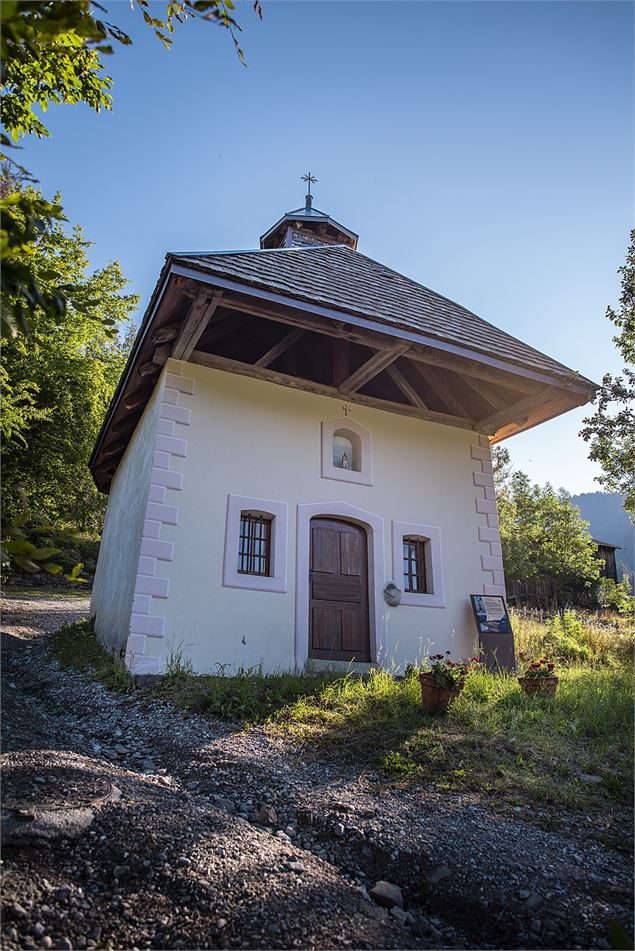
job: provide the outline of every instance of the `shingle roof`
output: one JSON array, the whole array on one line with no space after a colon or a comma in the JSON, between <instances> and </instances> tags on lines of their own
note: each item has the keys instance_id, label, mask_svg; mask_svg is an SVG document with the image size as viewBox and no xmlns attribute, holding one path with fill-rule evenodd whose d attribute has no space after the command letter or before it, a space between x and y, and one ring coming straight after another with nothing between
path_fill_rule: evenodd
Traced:
<instances>
[{"instance_id":1,"label":"shingle roof","mask_svg":"<svg viewBox=\"0 0 635 951\"><path fill-rule=\"evenodd\" d=\"M569 368L494 326L460 305L346 246L288 248L205 254L173 254L171 258L207 273L341 311L430 336L562 377L574 373Z\"/></svg>"}]
</instances>

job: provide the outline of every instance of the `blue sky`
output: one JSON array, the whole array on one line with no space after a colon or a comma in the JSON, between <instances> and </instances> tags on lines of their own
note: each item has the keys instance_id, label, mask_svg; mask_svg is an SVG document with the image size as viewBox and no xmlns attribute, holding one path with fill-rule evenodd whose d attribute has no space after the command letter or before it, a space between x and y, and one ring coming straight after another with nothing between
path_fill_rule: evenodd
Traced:
<instances>
[{"instance_id":1,"label":"blue sky","mask_svg":"<svg viewBox=\"0 0 635 951\"><path fill-rule=\"evenodd\" d=\"M46 195L61 189L67 216L95 242L90 258L96 266L117 258L145 307L167 250L249 249L282 213L303 203L302 173L309 169L318 177L314 203L360 234L359 250L472 309L481 316L599 382L604 372L619 368L604 310L619 297L618 267L623 263L633 218L633 6L626 2L291 2L264 2L262 23L247 2L237 9L248 67L241 67L229 38L212 24L191 21L176 30L173 50L166 52L126 1L106 2L110 19L132 34L134 45L105 58L114 82L114 111L97 116L84 106L52 107L45 118L53 137L24 143L23 162L36 174ZM550 481L573 492L599 489L578 432L584 410L570 413L506 443L516 464L538 482Z\"/></svg>"}]
</instances>

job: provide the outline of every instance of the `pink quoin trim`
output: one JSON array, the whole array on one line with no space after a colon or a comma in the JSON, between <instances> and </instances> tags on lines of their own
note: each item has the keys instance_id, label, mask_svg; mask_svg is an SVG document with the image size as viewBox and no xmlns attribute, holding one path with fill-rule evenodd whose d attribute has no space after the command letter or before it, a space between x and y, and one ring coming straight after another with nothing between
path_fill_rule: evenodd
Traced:
<instances>
[{"instance_id":1,"label":"pink quoin trim","mask_svg":"<svg viewBox=\"0 0 635 951\"><path fill-rule=\"evenodd\" d=\"M194 381L173 370L167 373L163 382L146 510L126 655L126 664L134 674L155 674L161 672L162 658L146 655L149 639L162 639L165 635L165 603L169 596L169 579L161 577L161 565L174 559L174 542L162 538L163 527L178 525L180 510L169 493L182 491L183 475L178 470L179 460L187 456L188 442L182 435L184 427L190 426L192 410L180 403L194 394Z\"/></svg>"},{"instance_id":2,"label":"pink quoin trim","mask_svg":"<svg viewBox=\"0 0 635 951\"><path fill-rule=\"evenodd\" d=\"M479 517L478 535L481 546L481 569L488 579L483 585L483 594L505 596L506 591L505 586L499 525L496 503L490 447L488 437L480 435L478 446L471 445L470 450L472 469L472 480L475 492L475 505Z\"/></svg>"}]
</instances>

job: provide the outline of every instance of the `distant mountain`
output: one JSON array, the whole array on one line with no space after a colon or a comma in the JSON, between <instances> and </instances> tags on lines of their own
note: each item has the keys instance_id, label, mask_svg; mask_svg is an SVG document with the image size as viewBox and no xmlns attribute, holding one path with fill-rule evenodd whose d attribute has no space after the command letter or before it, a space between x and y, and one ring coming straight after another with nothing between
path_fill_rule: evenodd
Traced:
<instances>
[{"instance_id":1,"label":"distant mountain","mask_svg":"<svg viewBox=\"0 0 635 951\"><path fill-rule=\"evenodd\" d=\"M621 498L618 493L593 492L580 494L572 497L573 502L579 507L583 518L590 523L590 531L596 540L620 546L621 550L616 551L616 560L620 579L626 571L632 579L635 575L635 529L623 507Z\"/></svg>"}]
</instances>

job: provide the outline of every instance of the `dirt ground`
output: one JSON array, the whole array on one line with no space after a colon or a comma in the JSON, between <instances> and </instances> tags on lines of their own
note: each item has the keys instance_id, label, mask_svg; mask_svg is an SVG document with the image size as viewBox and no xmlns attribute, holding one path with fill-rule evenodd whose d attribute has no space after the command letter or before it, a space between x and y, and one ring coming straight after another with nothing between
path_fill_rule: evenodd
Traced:
<instances>
[{"instance_id":1,"label":"dirt ground","mask_svg":"<svg viewBox=\"0 0 635 951\"><path fill-rule=\"evenodd\" d=\"M261 729L242 731L209 718L184 714L143 694L115 695L82 675L63 670L47 654L47 634L88 612L85 598L10 596L4 599L2 687L3 787L3 948L610 948L611 921L631 930L632 863L627 849L612 849L598 842L596 820L583 814L563 815L558 831L549 831L535 810L503 811L470 796L438 793L420 785L394 789L376 774L357 775L325 761L304 762L293 745L269 739ZM391 900L371 891L379 879L391 882L402 892Z\"/></svg>"}]
</instances>

